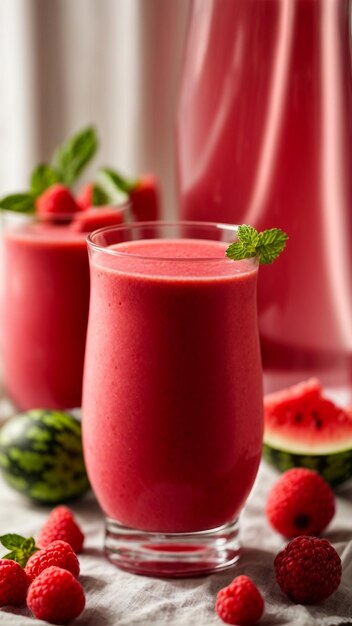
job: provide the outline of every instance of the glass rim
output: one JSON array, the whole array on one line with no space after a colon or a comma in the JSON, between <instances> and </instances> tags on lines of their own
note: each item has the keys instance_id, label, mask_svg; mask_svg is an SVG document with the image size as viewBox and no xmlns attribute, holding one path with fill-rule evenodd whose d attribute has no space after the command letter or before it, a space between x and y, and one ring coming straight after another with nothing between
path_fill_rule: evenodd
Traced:
<instances>
[{"instance_id":1,"label":"glass rim","mask_svg":"<svg viewBox=\"0 0 352 626\"><path fill-rule=\"evenodd\" d=\"M93 205L85 209L78 210L73 212L61 213L51 213L47 215L43 215L39 214L35 211L31 212L14 211L9 209L0 209L0 217L3 216L32 220L37 222L44 223L55 221L56 225L60 224L60 222L65 223L69 220L73 220L78 215L84 215L89 210L93 209L97 210L107 208L125 211L129 210L131 207L131 201L128 199L119 203L113 202L100 205Z\"/></svg>"},{"instance_id":2,"label":"glass rim","mask_svg":"<svg viewBox=\"0 0 352 626\"><path fill-rule=\"evenodd\" d=\"M189 227L203 229L210 228L213 232L220 231L234 232L234 237L231 242L219 241L228 245L237 239L239 225L224 223L207 221L175 220L152 220L154 221L132 222L123 224L104 227L91 232L87 235L86 240L89 250L106 254L121 258L132 258L151 261L157 261L188 262L219 262L221 257L185 257L165 256L161 257L142 254L136 254L118 250L108 247L114 244L100 245L95 242L94 238L105 233L119 232L129 230L134 230L151 227L157 228L178 227ZM251 260L254 266L258 265L258 256L253 257L247 257L241 260ZM223 260L230 261L225 255ZM140 239L149 239L147 236ZM216 242L219 240L213 240L208 240ZM118 243L127 243L125 242L115 242ZM175 235L175 239L179 238Z\"/></svg>"}]
</instances>

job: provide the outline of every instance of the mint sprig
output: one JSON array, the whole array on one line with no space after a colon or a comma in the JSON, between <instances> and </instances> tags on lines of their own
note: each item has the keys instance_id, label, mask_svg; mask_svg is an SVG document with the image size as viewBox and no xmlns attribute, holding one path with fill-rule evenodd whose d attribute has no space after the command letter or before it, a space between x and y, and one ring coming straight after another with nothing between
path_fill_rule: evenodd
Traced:
<instances>
[{"instance_id":1,"label":"mint sprig","mask_svg":"<svg viewBox=\"0 0 352 626\"><path fill-rule=\"evenodd\" d=\"M17 534L10 533L0 536L0 542L4 547L11 551L0 558L14 560L22 566L20 567L25 567L28 560L39 548L35 544L35 540L31 537L25 538Z\"/></svg>"},{"instance_id":2,"label":"mint sprig","mask_svg":"<svg viewBox=\"0 0 352 626\"><path fill-rule=\"evenodd\" d=\"M254 227L247 225L242 225L238 227L238 240L228 246L226 252L226 256L233 260L240 260L257 256L260 264L271 264L281 253L285 248L288 236L285 232L278 228L274 228L259 232Z\"/></svg>"},{"instance_id":3,"label":"mint sprig","mask_svg":"<svg viewBox=\"0 0 352 626\"><path fill-rule=\"evenodd\" d=\"M60 176L58 172L51 166L45 163L41 163L34 169L31 175L30 187L30 191L32 195L36 198L42 194L47 188L56 183L60 181Z\"/></svg>"},{"instance_id":4,"label":"mint sprig","mask_svg":"<svg viewBox=\"0 0 352 626\"><path fill-rule=\"evenodd\" d=\"M116 204L122 203L127 200L129 192L134 188L136 183L128 181L115 171L106 167L99 168L96 178L96 187L105 194L106 201Z\"/></svg>"},{"instance_id":5,"label":"mint sprig","mask_svg":"<svg viewBox=\"0 0 352 626\"><path fill-rule=\"evenodd\" d=\"M128 179L124 176L123 176L115 170L110 168L104 167L99 170L98 174L105 182L107 184L113 185L115 188L128 195L132 190L136 187L137 181Z\"/></svg>"},{"instance_id":6,"label":"mint sprig","mask_svg":"<svg viewBox=\"0 0 352 626\"><path fill-rule=\"evenodd\" d=\"M42 194L46 189L56 183L62 183L68 186L72 186L76 181L86 166L93 157L98 147L98 137L95 128L90 126L81 130L72 136L60 145L55 152L50 164L44 163L40 163L33 171L30 178L29 192L12 194L0 199L0 209L30 214L35 212L35 204L36 198Z\"/></svg>"},{"instance_id":7,"label":"mint sprig","mask_svg":"<svg viewBox=\"0 0 352 626\"><path fill-rule=\"evenodd\" d=\"M72 185L75 182L82 171L94 155L98 147L98 140L96 132L93 127L87 127L74 135L57 148L54 154L53 161L53 167L58 173L60 182L68 186Z\"/></svg>"},{"instance_id":8,"label":"mint sprig","mask_svg":"<svg viewBox=\"0 0 352 626\"><path fill-rule=\"evenodd\" d=\"M93 186L92 197L92 203L94 207L98 206L107 205L110 201L109 197L101 187L96 183L95 182Z\"/></svg>"},{"instance_id":9,"label":"mint sprig","mask_svg":"<svg viewBox=\"0 0 352 626\"><path fill-rule=\"evenodd\" d=\"M12 194L0 199L0 209L9 211L13 211L21 213L25 213L29 214L34 212L35 208L34 203L34 197L29 193L19 193L15 194Z\"/></svg>"}]
</instances>

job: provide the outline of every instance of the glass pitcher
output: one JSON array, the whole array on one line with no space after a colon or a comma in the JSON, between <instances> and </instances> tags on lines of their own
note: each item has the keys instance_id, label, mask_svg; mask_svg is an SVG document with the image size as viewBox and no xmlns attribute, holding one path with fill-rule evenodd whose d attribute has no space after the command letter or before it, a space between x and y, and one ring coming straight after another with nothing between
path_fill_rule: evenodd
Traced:
<instances>
[{"instance_id":1,"label":"glass pitcher","mask_svg":"<svg viewBox=\"0 0 352 626\"><path fill-rule=\"evenodd\" d=\"M280 226L290 237L285 254L270 268L263 267L259 282L259 318L266 391L271 391L314 375L347 403L352 401L352 96L349 0L193 0L178 112L178 167L181 214L184 219L209 220L251 224L260 229Z\"/></svg>"}]
</instances>

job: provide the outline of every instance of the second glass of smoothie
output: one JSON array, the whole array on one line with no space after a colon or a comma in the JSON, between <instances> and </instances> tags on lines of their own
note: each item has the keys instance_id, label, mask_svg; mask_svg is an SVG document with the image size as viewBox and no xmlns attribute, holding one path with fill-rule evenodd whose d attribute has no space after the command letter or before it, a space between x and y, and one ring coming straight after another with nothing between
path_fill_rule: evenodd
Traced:
<instances>
[{"instance_id":1,"label":"second glass of smoothie","mask_svg":"<svg viewBox=\"0 0 352 626\"><path fill-rule=\"evenodd\" d=\"M1 246L2 257L1 268L2 274L0 300L1 324L1 356L5 387L16 407L23 410L34 408L68 409L81 406L83 368L89 301L89 267L86 240L92 222L85 219L88 211L71 215L58 215L50 219L41 218L36 215L26 215L2 211L0 216L2 229ZM110 223L120 224L125 220L127 204L110 208ZM98 208L95 224L108 217L107 209Z\"/></svg>"},{"instance_id":2,"label":"second glass of smoothie","mask_svg":"<svg viewBox=\"0 0 352 626\"><path fill-rule=\"evenodd\" d=\"M83 392L83 439L85 460L91 485L106 516L105 548L109 558L123 569L149 575L185 576L223 569L238 559L238 518L255 480L261 456L263 431L262 382L256 304L257 260L252 258L234 262L224 256L228 244L236 239L237 227L204 223L156 222L101 229L88 237L91 274L91 293Z\"/></svg>"}]
</instances>

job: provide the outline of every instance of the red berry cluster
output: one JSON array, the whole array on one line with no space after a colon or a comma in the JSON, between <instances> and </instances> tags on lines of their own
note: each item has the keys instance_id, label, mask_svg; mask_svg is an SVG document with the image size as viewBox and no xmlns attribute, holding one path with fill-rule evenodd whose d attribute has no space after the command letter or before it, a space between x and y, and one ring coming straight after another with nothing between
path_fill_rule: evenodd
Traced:
<instances>
[{"instance_id":1,"label":"red berry cluster","mask_svg":"<svg viewBox=\"0 0 352 626\"><path fill-rule=\"evenodd\" d=\"M36 618L48 621L54 624L64 624L75 618L83 611L85 604L85 596L83 588L77 579L80 571L79 563L76 553L82 549L84 536L71 511L66 506L59 506L54 509L41 530L38 540L39 549L29 558L24 568L16 561L7 559L0 559L0 606L22 606L26 604Z\"/></svg>"},{"instance_id":2,"label":"red berry cluster","mask_svg":"<svg viewBox=\"0 0 352 626\"><path fill-rule=\"evenodd\" d=\"M336 591L340 583L342 571L341 560L335 549L327 540L312 536L322 531L332 519L335 511L334 495L322 478L313 471L305 469L293 469L284 473L276 483L269 494L266 511L269 520L275 530L288 537L294 537L276 557L274 563L275 575L280 588L293 602L307 604L323 601ZM85 597L83 589L77 579L80 569L76 554L82 549L84 536L71 511L65 505L53 509L38 538L39 549L28 559L24 569L16 562L7 558L0 559L0 606L20 606L26 604L37 618L56 624L66 623L78 616L85 606ZM216 611L223 621L229 624L245 625L256 623L262 616L264 609L264 600L256 585L246 575L237 576L227 587L220 590L217 596Z\"/></svg>"},{"instance_id":3,"label":"red berry cluster","mask_svg":"<svg viewBox=\"0 0 352 626\"><path fill-rule=\"evenodd\" d=\"M145 173L132 180L110 167L99 168L95 176L95 181L89 182L75 195L72 190L76 185L84 170L96 153L99 143L97 131L93 126L87 126L66 139L56 149L50 162L38 164L31 173L28 192L11 194L0 200L1 207L17 212L35 213L44 221L58 225L63 224L71 231L78 233L87 233L103 227L112 226L123 223L126 211L130 221L139 222L161 219L161 202L159 179L153 174Z\"/></svg>"},{"instance_id":4,"label":"red berry cluster","mask_svg":"<svg viewBox=\"0 0 352 626\"><path fill-rule=\"evenodd\" d=\"M95 229L118 224L123 221L123 207L119 212L117 208L107 205L94 207L94 183L89 183L83 187L76 198L70 188L61 183L55 183L46 189L36 200L35 206L37 215L46 220L72 220L69 227L76 232L87 232ZM153 174L145 174L129 189L128 198L132 216L134 221L147 221L160 219L160 195L158 179Z\"/></svg>"},{"instance_id":5,"label":"red berry cluster","mask_svg":"<svg viewBox=\"0 0 352 626\"><path fill-rule=\"evenodd\" d=\"M283 550L278 553L274 561L276 579L281 590L294 602L304 604L311 604L323 601L335 592L340 584L342 572L341 559L329 541L314 536L323 531L333 518L335 511L335 501L333 492L325 481L314 471L302 468L290 469L282 475L271 490L267 501L266 514L273 528L284 536L292 539ZM246 576L241 575L235 578L230 585L220 590L217 597L216 610L223 621L230 624L242 625L253 624L259 620L264 610L264 601L255 584Z\"/></svg>"}]
</instances>

